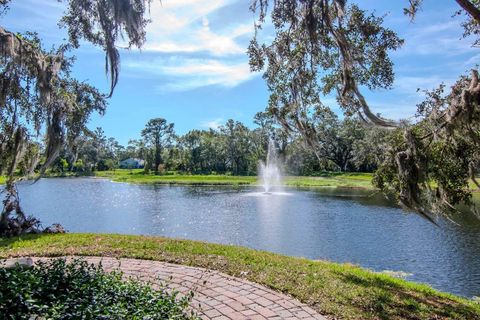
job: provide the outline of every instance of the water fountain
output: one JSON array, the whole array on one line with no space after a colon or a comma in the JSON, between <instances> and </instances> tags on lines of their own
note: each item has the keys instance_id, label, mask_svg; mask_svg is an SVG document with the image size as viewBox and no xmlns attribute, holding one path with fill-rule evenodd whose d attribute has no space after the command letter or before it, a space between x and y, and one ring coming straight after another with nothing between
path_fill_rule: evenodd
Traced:
<instances>
[{"instance_id":1,"label":"water fountain","mask_svg":"<svg viewBox=\"0 0 480 320\"><path fill-rule=\"evenodd\" d=\"M271 138L269 141L268 148L267 157L265 162L260 161L259 166L259 175L261 179L264 190L264 193L268 194L271 193L272 187L279 187L281 184L281 176L280 165L274 142Z\"/></svg>"}]
</instances>

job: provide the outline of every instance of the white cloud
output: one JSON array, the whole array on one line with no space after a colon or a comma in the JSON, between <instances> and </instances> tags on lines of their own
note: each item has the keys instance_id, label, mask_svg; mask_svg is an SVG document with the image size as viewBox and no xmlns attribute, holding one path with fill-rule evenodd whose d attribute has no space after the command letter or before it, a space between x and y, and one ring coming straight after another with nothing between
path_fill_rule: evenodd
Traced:
<instances>
[{"instance_id":1,"label":"white cloud","mask_svg":"<svg viewBox=\"0 0 480 320\"><path fill-rule=\"evenodd\" d=\"M371 101L370 105L371 111L384 117L389 119L400 120L414 121L417 108L416 106L419 101L414 99L401 99L396 102L390 102L382 101L384 102L375 101Z\"/></svg>"},{"instance_id":2,"label":"white cloud","mask_svg":"<svg viewBox=\"0 0 480 320\"><path fill-rule=\"evenodd\" d=\"M195 74L215 82L215 84L222 84L226 86L233 86L242 82L250 78L252 75L247 64L242 63L232 64L225 64L215 60L187 60L183 65L169 66L162 67L165 73L173 75L183 76Z\"/></svg>"},{"instance_id":3,"label":"white cloud","mask_svg":"<svg viewBox=\"0 0 480 320\"><path fill-rule=\"evenodd\" d=\"M247 24L242 24L237 26L237 27L232 30L231 35L234 39L235 38L246 35L253 35L254 33L254 27L252 23L245 23Z\"/></svg>"},{"instance_id":4,"label":"white cloud","mask_svg":"<svg viewBox=\"0 0 480 320\"><path fill-rule=\"evenodd\" d=\"M169 53L193 53L206 52L215 56L246 54L246 48L242 47L237 43L232 35L228 36L216 33L211 30L207 20L203 18L201 27L191 29L187 31L177 32L175 37L164 37L164 39L159 39L159 41L148 41L142 49L146 51Z\"/></svg>"},{"instance_id":5,"label":"white cloud","mask_svg":"<svg viewBox=\"0 0 480 320\"><path fill-rule=\"evenodd\" d=\"M455 80L437 75L430 75L428 76L402 76L398 77L395 81L394 89L406 94L413 94L417 92L417 89L424 90L431 90L439 86L443 81L447 86L453 84Z\"/></svg>"},{"instance_id":6,"label":"white cloud","mask_svg":"<svg viewBox=\"0 0 480 320\"><path fill-rule=\"evenodd\" d=\"M406 40L405 45L398 51L394 54L399 56L418 55L429 55L454 56L471 53L476 49L472 47L472 39L462 39L462 34L460 29L458 20L450 20L450 21L428 25L413 26L404 36Z\"/></svg>"},{"instance_id":7,"label":"white cloud","mask_svg":"<svg viewBox=\"0 0 480 320\"><path fill-rule=\"evenodd\" d=\"M203 1L185 0L164 0L161 5L157 2L152 3L150 14L151 23L147 28L147 41L142 49L147 55L137 59L127 59L122 65L133 72L158 76L160 84L156 85L159 92L172 91L184 91L206 86L217 85L225 87L233 87L254 77L249 68L246 52L246 43L239 38L253 33L253 23L244 21L219 23L218 15L216 20L209 19L217 10L237 0L207 0Z\"/></svg>"},{"instance_id":8,"label":"white cloud","mask_svg":"<svg viewBox=\"0 0 480 320\"><path fill-rule=\"evenodd\" d=\"M143 73L168 77L169 83L156 86L160 92L171 91L184 91L201 87L216 85L227 87L233 87L258 75L255 73L251 73L247 62L243 61L235 62L215 60L216 59L197 59L181 57L176 56L168 59L158 59L154 61L146 62L140 62L126 61L124 64L127 68L134 69Z\"/></svg>"},{"instance_id":9,"label":"white cloud","mask_svg":"<svg viewBox=\"0 0 480 320\"><path fill-rule=\"evenodd\" d=\"M401 119L411 121L415 121L415 116L417 108L417 104L425 99L425 94L424 90L433 90L443 83L448 87L452 85L455 81L453 77L437 75L427 75L423 76L400 76L395 80L395 84L392 90L384 91L376 91L368 93L369 98L369 102L372 112L379 113L384 117L399 120Z\"/></svg>"},{"instance_id":10,"label":"white cloud","mask_svg":"<svg viewBox=\"0 0 480 320\"><path fill-rule=\"evenodd\" d=\"M246 50L235 41L235 38L249 33L253 34L253 23L234 25L227 24L220 30L213 30L208 18L208 15L233 1L230 0L207 0L203 1L181 0L164 1L163 5L156 2L152 5L150 12L152 22L147 27L147 42L142 50L148 51L170 53L174 52L181 53L204 52L217 56L240 54L244 54Z\"/></svg>"},{"instance_id":11,"label":"white cloud","mask_svg":"<svg viewBox=\"0 0 480 320\"><path fill-rule=\"evenodd\" d=\"M463 66L466 68L472 68L478 66L480 63L480 54L477 54L475 55L463 63Z\"/></svg>"},{"instance_id":12,"label":"white cloud","mask_svg":"<svg viewBox=\"0 0 480 320\"><path fill-rule=\"evenodd\" d=\"M225 120L221 118L217 118L217 119L202 121L200 125L204 128L215 129L217 129L225 123Z\"/></svg>"},{"instance_id":13,"label":"white cloud","mask_svg":"<svg viewBox=\"0 0 480 320\"><path fill-rule=\"evenodd\" d=\"M204 27L208 27L209 25L209 21L205 16L203 17L202 18L202 24Z\"/></svg>"}]
</instances>

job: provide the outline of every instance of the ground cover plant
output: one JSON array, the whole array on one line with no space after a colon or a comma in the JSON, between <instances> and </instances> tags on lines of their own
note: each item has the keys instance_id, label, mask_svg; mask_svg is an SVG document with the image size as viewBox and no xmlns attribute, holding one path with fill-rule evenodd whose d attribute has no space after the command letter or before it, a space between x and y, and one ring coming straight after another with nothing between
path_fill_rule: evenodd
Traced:
<instances>
[{"instance_id":1,"label":"ground cover plant","mask_svg":"<svg viewBox=\"0 0 480 320\"><path fill-rule=\"evenodd\" d=\"M67 263L65 259L55 259L47 262L38 262L32 267L17 265L12 268L0 268L0 318L5 319L150 319L193 319L197 318L188 309L189 297L178 298L176 293L168 293L163 290L154 291L149 286L133 280L122 281L122 273L116 272L109 273L104 271L101 265L90 265L80 259Z\"/></svg>"}]
</instances>

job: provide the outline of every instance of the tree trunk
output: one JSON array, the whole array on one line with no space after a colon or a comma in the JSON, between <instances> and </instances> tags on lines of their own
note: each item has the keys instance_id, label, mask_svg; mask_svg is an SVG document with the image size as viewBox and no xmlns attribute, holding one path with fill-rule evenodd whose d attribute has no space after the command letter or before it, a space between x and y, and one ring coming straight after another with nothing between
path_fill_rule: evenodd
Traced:
<instances>
[{"instance_id":1,"label":"tree trunk","mask_svg":"<svg viewBox=\"0 0 480 320\"><path fill-rule=\"evenodd\" d=\"M157 144L155 147L155 166L154 170L157 175L159 172L159 166L162 162L161 153L161 146Z\"/></svg>"}]
</instances>

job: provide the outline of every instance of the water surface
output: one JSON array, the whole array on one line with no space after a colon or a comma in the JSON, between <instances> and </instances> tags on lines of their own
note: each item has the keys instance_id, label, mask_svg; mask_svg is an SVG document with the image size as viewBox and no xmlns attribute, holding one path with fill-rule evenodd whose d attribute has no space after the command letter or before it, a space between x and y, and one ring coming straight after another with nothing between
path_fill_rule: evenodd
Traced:
<instances>
[{"instance_id":1,"label":"water surface","mask_svg":"<svg viewBox=\"0 0 480 320\"><path fill-rule=\"evenodd\" d=\"M471 215L458 220L458 225L444 221L437 227L417 215L407 213L381 197L358 191L325 189L315 190L288 189L281 195L262 195L256 188L155 186L114 183L106 180L85 178L69 179L42 179L37 184L23 183L19 188L25 212L36 216L46 225L59 222L70 232L87 232L156 235L238 245L294 256L354 263L377 271L390 270L411 273L409 280L427 283L438 289L466 296L480 296L480 222Z\"/></svg>"}]
</instances>

